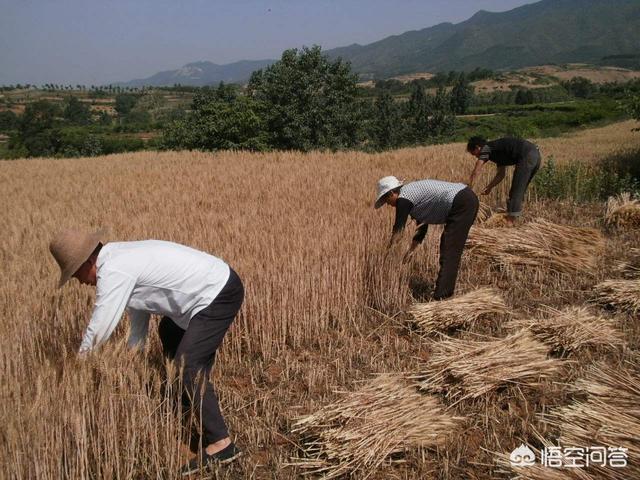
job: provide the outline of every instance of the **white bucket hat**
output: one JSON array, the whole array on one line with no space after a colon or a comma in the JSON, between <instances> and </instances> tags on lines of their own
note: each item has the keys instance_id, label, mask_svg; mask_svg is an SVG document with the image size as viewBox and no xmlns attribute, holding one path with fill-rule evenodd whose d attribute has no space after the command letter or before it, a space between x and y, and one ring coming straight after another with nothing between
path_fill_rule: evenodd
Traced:
<instances>
[{"instance_id":1,"label":"white bucket hat","mask_svg":"<svg viewBox=\"0 0 640 480\"><path fill-rule=\"evenodd\" d=\"M382 178L378 181L377 188L377 197L374 206L374 208L378 209L384 204L383 197L389 192L403 185L403 183L394 176L388 176Z\"/></svg>"}]
</instances>

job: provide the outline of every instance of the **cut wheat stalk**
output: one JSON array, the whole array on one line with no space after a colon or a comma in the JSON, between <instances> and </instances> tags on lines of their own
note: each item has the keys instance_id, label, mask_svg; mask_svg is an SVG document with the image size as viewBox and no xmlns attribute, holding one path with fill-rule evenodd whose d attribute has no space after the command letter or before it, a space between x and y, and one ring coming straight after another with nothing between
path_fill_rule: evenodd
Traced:
<instances>
[{"instance_id":1,"label":"cut wheat stalk","mask_svg":"<svg viewBox=\"0 0 640 480\"><path fill-rule=\"evenodd\" d=\"M453 432L460 426L464 419L449 414L435 397L423 394L401 374L385 374L377 377L356 391L347 393L335 403L326 406L314 414L299 419L293 426L293 432L300 434L303 456L294 459L291 464L306 469L327 479L355 473L368 476L393 455L409 449L422 448L433 448L445 445Z\"/></svg>"},{"instance_id":2,"label":"cut wheat stalk","mask_svg":"<svg viewBox=\"0 0 640 480\"><path fill-rule=\"evenodd\" d=\"M488 220L494 215L492 208L488 205L480 201L475 223L480 224L484 224Z\"/></svg>"},{"instance_id":3,"label":"cut wheat stalk","mask_svg":"<svg viewBox=\"0 0 640 480\"><path fill-rule=\"evenodd\" d=\"M487 341L474 341L463 339L450 339L434 343L432 355L426 368L421 374L421 386L424 390L442 393L450 400L457 403L468 398L477 398L510 384L517 384L531 387L538 386L545 380L555 377L565 363L557 359L547 358L548 347L534 338L530 331L522 330L505 338Z\"/></svg>"},{"instance_id":4,"label":"cut wheat stalk","mask_svg":"<svg viewBox=\"0 0 640 480\"><path fill-rule=\"evenodd\" d=\"M510 322L508 326L515 329L525 328L531 331L537 339L548 345L556 352L569 354L582 350L592 348L614 349L625 344L622 332L616 328L616 322L593 313L586 307L573 306L558 310L551 308L546 308L543 318L520 319Z\"/></svg>"},{"instance_id":5,"label":"cut wheat stalk","mask_svg":"<svg viewBox=\"0 0 640 480\"><path fill-rule=\"evenodd\" d=\"M640 478L640 464L634 460L640 450L640 364L630 362L622 368L612 368L604 364L595 366L588 370L586 376L575 384L575 389L587 393L586 400L577 401L567 406L553 410L548 414L543 416L544 421L559 431L558 443L562 445L584 447L595 445L615 448L620 447L628 449L629 463L624 469L616 468L596 467L597 478L616 479L624 472L624 478Z\"/></svg>"},{"instance_id":6,"label":"cut wheat stalk","mask_svg":"<svg viewBox=\"0 0 640 480\"><path fill-rule=\"evenodd\" d=\"M558 225L542 219L538 219L517 228L492 228L472 227L467 244L472 254L486 257L504 265L521 265L547 268L564 273L593 271L597 265L598 256L605 246L602 233L595 229Z\"/></svg>"},{"instance_id":7,"label":"cut wheat stalk","mask_svg":"<svg viewBox=\"0 0 640 480\"><path fill-rule=\"evenodd\" d=\"M503 298L497 290L490 288L482 288L447 300L413 304L408 311L422 332L429 334L435 332L440 332L456 328L468 327L481 318L508 315L509 310Z\"/></svg>"},{"instance_id":8,"label":"cut wheat stalk","mask_svg":"<svg viewBox=\"0 0 640 480\"><path fill-rule=\"evenodd\" d=\"M640 313L640 279L626 279L622 280L607 280L598 284L594 288L594 302L605 307L612 307L616 309L628 312L634 315Z\"/></svg>"},{"instance_id":9,"label":"cut wheat stalk","mask_svg":"<svg viewBox=\"0 0 640 480\"><path fill-rule=\"evenodd\" d=\"M640 200L632 198L631 193L624 193L615 197L610 197L607 202L607 206L605 216L605 222L608 226L620 228L636 228L640 227Z\"/></svg>"},{"instance_id":10,"label":"cut wheat stalk","mask_svg":"<svg viewBox=\"0 0 640 480\"><path fill-rule=\"evenodd\" d=\"M613 271L627 279L636 279L640 278L640 249L636 248L630 249L628 258L624 261L617 263Z\"/></svg>"},{"instance_id":11,"label":"cut wheat stalk","mask_svg":"<svg viewBox=\"0 0 640 480\"><path fill-rule=\"evenodd\" d=\"M481 224L483 228L497 228L506 227L510 226L507 219L507 215L504 213L494 213Z\"/></svg>"}]
</instances>

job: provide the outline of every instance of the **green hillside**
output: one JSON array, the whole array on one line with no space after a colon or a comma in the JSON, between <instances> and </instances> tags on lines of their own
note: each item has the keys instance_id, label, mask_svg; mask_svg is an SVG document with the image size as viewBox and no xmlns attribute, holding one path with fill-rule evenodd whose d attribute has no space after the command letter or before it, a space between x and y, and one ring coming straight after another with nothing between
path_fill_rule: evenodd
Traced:
<instances>
[{"instance_id":1,"label":"green hillside","mask_svg":"<svg viewBox=\"0 0 640 480\"><path fill-rule=\"evenodd\" d=\"M365 46L353 45L328 51L330 57L341 57L351 62L354 70L364 78L381 78L408 73L426 71L470 70L478 67L494 69L512 69L540 64L573 62L602 63L602 58L619 55L634 55L640 53L640 0L544 0L502 13L480 11L468 20L458 24L447 23L390 37Z\"/></svg>"}]
</instances>

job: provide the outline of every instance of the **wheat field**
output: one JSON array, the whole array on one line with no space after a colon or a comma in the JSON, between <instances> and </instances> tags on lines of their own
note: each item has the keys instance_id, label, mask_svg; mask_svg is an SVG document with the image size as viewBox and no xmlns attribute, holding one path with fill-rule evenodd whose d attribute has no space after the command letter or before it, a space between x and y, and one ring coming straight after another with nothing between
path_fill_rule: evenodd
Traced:
<instances>
[{"instance_id":1,"label":"wheat field","mask_svg":"<svg viewBox=\"0 0 640 480\"><path fill-rule=\"evenodd\" d=\"M94 290L74 282L57 291L58 268L47 250L50 237L63 227L110 227L110 240L164 239L181 243L219 255L239 273L247 289L245 302L218 355L213 378L233 439L246 452L241 461L215 472L213 478L297 478L307 472L294 459L303 455L302 440L291 428L298 420L331 404L375 374L422 371L438 339L426 339L408 325L406 312L414 302L424 301L437 273L438 228L434 228L410 265L400 262L413 230L409 227L399 248L384 256L393 218L391 208L372 209L376 179L389 174L407 180L430 178L458 181L466 179L474 163L461 143L368 154L359 152L267 153L146 152L85 159L37 159L0 162L0 256L3 274L0 283L0 478L101 479L177 478L193 435L193 419L181 421L175 370L163 362L154 320L146 352L130 353L124 347L129 322L125 319L105 347L82 361L75 354L93 306ZM512 478L496 458L522 443L555 432L539 415L551 408L567 406L572 399L567 385L582 378L595 360L613 367L636 361L640 338L637 314L606 311L618 324L627 344L613 351L580 353L555 380L545 379L533 391L516 385L449 407L452 416L466 418L462 432L437 446L407 450L400 461L377 462L374 471L353 471L354 478L428 478L457 479ZM515 317L534 318L542 307L559 308L588 303L594 285L615 277L614 268L640 240L639 231L610 231L604 225L605 204L578 205L565 201L538 201L531 191L524 221L540 218L561 224L599 228L605 232L606 247L593 274L567 274L529 268L515 270L499 268L488 260L465 254L456 290L461 293L488 286L499 291ZM640 145L640 137L631 121L539 142L543 157L553 155L556 161L593 161ZM504 205L508 185L503 185L484 201L493 206ZM497 322L481 333L503 338L509 333Z\"/></svg>"}]
</instances>

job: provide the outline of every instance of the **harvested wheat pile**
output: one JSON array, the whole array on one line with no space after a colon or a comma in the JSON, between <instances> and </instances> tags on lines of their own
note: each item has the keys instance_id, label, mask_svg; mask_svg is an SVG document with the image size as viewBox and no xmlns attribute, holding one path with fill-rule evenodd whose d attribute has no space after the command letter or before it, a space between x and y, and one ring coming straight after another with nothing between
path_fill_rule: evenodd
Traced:
<instances>
[{"instance_id":1,"label":"harvested wheat pile","mask_svg":"<svg viewBox=\"0 0 640 480\"><path fill-rule=\"evenodd\" d=\"M509 323L510 327L517 329L525 328L531 331L537 339L552 347L554 351L562 353L571 353L590 348L602 348L607 349L614 348L624 345L623 335L616 327L615 322L592 313L587 308L574 306L559 310L548 308L544 318L515 320Z\"/></svg>"},{"instance_id":2,"label":"harvested wheat pile","mask_svg":"<svg viewBox=\"0 0 640 480\"><path fill-rule=\"evenodd\" d=\"M421 387L426 390L444 393L449 400L458 402L468 398L476 398L502 387L512 384L536 386L543 380L554 377L564 365L560 360L546 358L549 348L534 338L530 331L523 330L505 338L488 341L474 341L458 339L451 339L435 343L426 371L421 376Z\"/></svg>"},{"instance_id":3,"label":"harvested wheat pile","mask_svg":"<svg viewBox=\"0 0 640 480\"><path fill-rule=\"evenodd\" d=\"M484 223L494 215L492 208L488 205L480 201L475 223L480 224Z\"/></svg>"},{"instance_id":4,"label":"harvested wheat pile","mask_svg":"<svg viewBox=\"0 0 640 480\"><path fill-rule=\"evenodd\" d=\"M627 260L617 263L614 269L615 272L619 274L623 277L629 279L635 279L640 278L640 249L636 248L632 248L630 251L630 254Z\"/></svg>"},{"instance_id":5,"label":"harvested wheat pile","mask_svg":"<svg viewBox=\"0 0 640 480\"><path fill-rule=\"evenodd\" d=\"M559 445L585 447L598 446L628 449L628 466L614 469L610 465L593 468L597 474L594 478L614 479L625 478L640 478L640 464L637 460L637 456L640 451L640 364L627 364L624 368L614 368L604 365L594 367L588 371L584 379L576 382L576 389L587 393L587 399L555 410L544 417L546 422L559 430Z\"/></svg>"},{"instance_id":6,"label":"harvested wheat pile","mask_svg":"<svg viewBox=\"0 0 640 480\"><path fill-rule=\"evenodd\" d=\"M507 215L504 213L494 213L482 223L482 228L498 228L511 226L507 219Z\"/></svg>"},{"instance_id":7,"label":"harvested wheat pile","mask_svg":"<svg viewBox=\"0 0 640 480\"><path fill-rule=\"evenodd\" d=\"M355 392L347 393L341 400L297 421L292 429L303 437L302 445L304 457L295 459L292 465L307 469L328 479L357 472L365 476L370 475L393 454L416 448L433 448L445 445L448 439L464 419L447 414L443 407L435 397L423 394L401 374L385 374L377 377Z\"/></svg>"},{"instance_id":8,"label":"harvested wheat pile","mask_svg":"<svg viewBox=\"0 0 640 480\"><path fill-rule=\"evenodd\" d=\"M607 206L605 216L605 223L609 226L620 228L636 228L640 227L640 201L632 198L629 193L624 193L616 197L610 197L607 202Z\"/></svg>"},{"instance_id":9,"label":"harvested wheat pile","mask_svg":"<svg viewBox=\"0 0 640 480\"><path fill-rule=\"evenodd\" d=\"M594 287L595 297L594 301L600 305L607 307L613 307L617 309L629 312L634 315L640 313L640 279L632 279L628 280L607 280L599 284Z\"/></svg>"},{"instance_id":10,"label":"harvested wheat pile","mask_svg":"<svg viewBox=\"0 0 640 480\"><path fill-rule=\"evenodd\" d=\"M412 315L420 329L427 334L439 331L444 331L454 328L467 327L483 317L509 314L509 310L499 292L491 288L482 288L447 300L424 303L417 303L411 306L407 313Z\"/></svg>"},{"instance_id":11,"label":"harvested wheat pile","mask_svg":"<svg viewBox=\"0 0 640 480\"><path fill-rule=\"evenodd\" d=\"M602 234L597 229L575 227L555 224L541 218L517 228L497 228L493 229L478 227L472 227L467 243L471 253L489 258L504 265L522 265L548 268L560 272L574 272L578 271L589 272L596 267L598 256L604 247L604 240Z\"/></svg>"}]
</instances>

